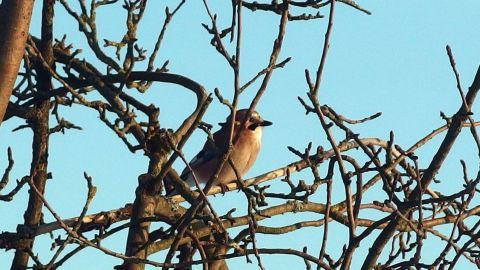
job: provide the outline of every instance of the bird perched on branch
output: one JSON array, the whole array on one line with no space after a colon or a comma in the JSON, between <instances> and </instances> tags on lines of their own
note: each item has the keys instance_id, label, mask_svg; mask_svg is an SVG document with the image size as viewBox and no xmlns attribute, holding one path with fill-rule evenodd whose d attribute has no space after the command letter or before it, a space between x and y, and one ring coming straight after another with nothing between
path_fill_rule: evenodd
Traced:
<instances>
[{"instance_id":1,"label":"bird perched on branch","mask_svg":"<svg viewBox=\"0 0 480 270\"><path fill-rule=\"evenodd\" d=\"M233 135L235 136L240 129L240 134L230 157L240 177L246 174L254 163L260 150L262 133L263 127L271 125L272 123L261 118L259 114L254 111L249 119L246 120L242 129L241 124L246 116L248 109L241 109L236 112ZM217 169L223 154L228 147L229 137L229 130L231 127L231 117L229 116L225 123L220 123L221 129L213 134L213 141L207 140L202 149L183 171L180 177L184 180L191 186L195 186L194 176L201 183L206 183L213 175ZM236 180L237 176L228 161L227 161L221 170L218 177L213 184L221 186L223 191L225 191L225 185Z\"/></svg>"}]
</instances>

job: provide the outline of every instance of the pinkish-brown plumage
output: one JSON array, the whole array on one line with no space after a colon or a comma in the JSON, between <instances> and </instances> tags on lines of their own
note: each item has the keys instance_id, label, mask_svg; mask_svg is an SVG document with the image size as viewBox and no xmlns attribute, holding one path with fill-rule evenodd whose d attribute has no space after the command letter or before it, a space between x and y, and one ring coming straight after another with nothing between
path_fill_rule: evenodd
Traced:
<instances>
[{"instance_id":1,"label":"pinkish-brown plumage","mask_svg":"<svg viewBox=\"0 0 480 270\"><path fill-rule=\"evenodd\" d=\"M190 186L194 186L194 175L200 183L205 183L213 176L219 165L219 160L227 147L228 141L228 130L231 126L231 119L228 118L226 123L221 124L221 129L213 134L214 142L207 141L203 148L189 164L193 171L193 175L187 166L182 173L181 178L188 182ZM230 156L240 176L244 176L253 165L256 159L260 149L261 143L262 130L264 126L271 125L271 122L263 120L257 112L253 112L251 116L247 121ZM236 180L236 175L230 164L225 163L214 184L227 184ZM241 123L247 114L247 109L243 109L236 112L234 131L234 135L239 129Z\"/></svg>"}]
</instances>

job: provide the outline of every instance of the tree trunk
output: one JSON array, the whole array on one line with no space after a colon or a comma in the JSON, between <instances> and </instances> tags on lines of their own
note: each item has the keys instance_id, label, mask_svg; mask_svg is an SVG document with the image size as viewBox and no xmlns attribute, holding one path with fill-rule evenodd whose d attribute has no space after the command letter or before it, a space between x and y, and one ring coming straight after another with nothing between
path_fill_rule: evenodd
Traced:
<instances>
[{"instance_id":1,"label":"tree trunk","mask_svg":"<svg viewBox=\"0 0 480 270\"><path fill-rule=\"evenodd\" d=\"M47 169L48 159L49 119L50 101L47 99L35 104L36 110L36 115L32 122L33 138L32 148L33 152L30 176L33 177L33 182L39 191L44 193L48 173ZM39 49L43 57L48 64L52 66L53 60L53 52L52 45L53 37L52 32L54 9L53 11L54 0L44 0L42 14L42 37ZM41 220L43 203L40 197L30 188L28 206L24 216L24 222L25 226L33 228L37 226ZM51 76L49 72L42 67L42 63L35 62L34 64L38 74L38 91L43 92L47 92L51 90L52 86ZM17 250L11 266L11 270L26 269L29 259L29 254L24 250ZM32 237L28 240L30 247L33 247L34 237Z\"/></svg>"},{"instance_id":2,"label":"tree trunk","mask_svg":"<svg viewBox=\"0 0 480 270\"><path fill-rule=\"evenodd\" d=\"M1 125L14 85L22 58L24 54L25 45L28 35L29 26L34 2L34 0L3 0L0 6L0 36L2 40L0 43L0 125Z\"/></svg>"}]
</instances>

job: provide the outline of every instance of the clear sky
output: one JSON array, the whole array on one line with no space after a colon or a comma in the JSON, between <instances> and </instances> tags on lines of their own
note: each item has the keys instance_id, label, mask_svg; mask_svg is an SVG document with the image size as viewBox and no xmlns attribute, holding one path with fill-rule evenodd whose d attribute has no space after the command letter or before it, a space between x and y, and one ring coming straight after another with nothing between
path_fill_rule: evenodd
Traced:
<instances>
[{"instance_id":1,"label":"clear sky","mask_svg":"<svg viewBox=\"0 0 480 270\"><path fill-rule=\"evenodd\" d=\"M405 149L432 130L445 123L439 116L440 110L451 116L461 104L445 48L448 43L452 48L464 89L469 86L480 62L480 2L475 0L453 1L440 0L408 1L385 1L359 0L358 4L372 12L370 16L338 2L336 12L330 50L320 91L320 102L351 118L361 118L379 111L384 114L378 119L352 128L363 137L376 137L386 140L391 129L395 132L396 143ZM147 171L147 158L140 153L131 154L118 137L99 121L97 113L76 106L61 110L62 117L83 127L82 131L73 130L50 136L49 170L54 178L48 182L46 197L63 218L78 216L83 205L87 189L82 172L89 172L98 190L88 213L117 208L133 201L138 175ZM254 176L298 160L287 150L288 145L302 150L309 142L329 148L317 118L306 115L297 97L306 98L307 87L304 77L304 69L315 70L319 62L327 20L289 22L280 59L293 57L286 67L275 71L268 88L257 109L265 119L271 120L275 124L265 129L262 150L255 165L247 176ZM209 43L210 38L200 23L210 23L201 1L188 1L173 19L156 64L160 66L168 58L170 72L181 74L199 82L210 92L217 86L227 98L232 95L233 77L228 65ZM244 83L266 66L278 25L279 17L265 12L244 10L241 78ZM157 83L140 99L156 105L161 109L160 122L163 128L176 128L193 108L194 96L183 88ZM12 182L28 173L31 160L31 131L26 129L10 133L21 121L9 120L0 127L0 172L6 167L6 148L12 147L15 163L11 176ZM462 182L459 159L465 159L472 175L478 167L478 160L472 140L466 131L460 138L439 177L445 182L431 186L447 194L460 189ZM258 236L258 247L288 247L300 250L307 245L311 254L318 254L323 228L310 228L281 236ZM178 1L150 1L144 19L139 28L139 44L150 52L163 22L165 2L172 8ZM125 11L118 6L99 10L97 15L100 37L119 41L124 33ZM67 40L83 50L82 56L90 61L94 59L82 35L77 32L78 27L58 4L55 19L55 37L67 34ZM23 189L12 202L0 202L1 231L14 231L17 224L23 223L23 215L27 202L27 190ZM64 269L107 269L122 262L91 249L84 251L64 265ZM234 192L211 199L221 215L235 206L237 215L244 213L246 203L243 195ZM261 255L266 269L303 269L303 262L296 257ZM337 255L348 235L344 226L332 225L332 237L327 251ZM203 119L213 125L224 120L229 111L215 99ZM210 0L210 4L223 27L230 21L229 1ZM198 130L184 148L189 159L202 147L206 135ZM297 214L278 218L262 223L277 226L289 224L294 220L321 219L321 215L302 215ZM420 165L427 166L440 141L440 136L418 152ZM126 232L104 241L104 245L120 252L124 251ZM30 32L39 36L41 1L37 1ZM241 96L240 107L247 107L260 84L256 83ZM36 252L44 255L52 242L47 236L36 239ZM431 243L425 257L436 256L443 244L430 237ZM370 244L364 242L354 258L353 270L363 259ZM15 253L1 251L0 268L6 269ZM344 200L343 189L337 177L334 189L335 201ZM293 180L312 180L308 172L292 175ZM370 200L385 197L378 188L368 194ZM245 259L231 261L231 270L245 266ZM285 190L285 183L271 182L273 190ZM46 223L54 218L44 211ZM174 167L181 171L183 165L178 162ZM337 142L344 134L337 132ZM113 57L114 49L106 49ZM326 202L320 195L317 201ZM151 258L161 259L162 254ZM324 15L329 9L321 9ZM5 190L11 190L12 183Z\"/></svg>"}]
</instances>

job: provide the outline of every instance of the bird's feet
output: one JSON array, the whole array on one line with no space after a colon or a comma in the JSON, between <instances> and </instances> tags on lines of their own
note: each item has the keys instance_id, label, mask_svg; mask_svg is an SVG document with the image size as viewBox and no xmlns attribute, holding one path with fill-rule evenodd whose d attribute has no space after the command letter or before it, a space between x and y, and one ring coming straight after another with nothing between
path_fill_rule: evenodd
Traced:
<instances>
[{"instance_id":1,"label":"bird's feet","mask_svg":"<svg viewBox=\"0 0 480 270\"><path fill-rule=\"evenodd\" d=\"M221 189L221 190L222 195L226 195L224 194L229 191L229 189L227 185L222 183L221 183L219 184L218 184Z\"/></svg>"}]
</instances>

